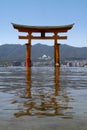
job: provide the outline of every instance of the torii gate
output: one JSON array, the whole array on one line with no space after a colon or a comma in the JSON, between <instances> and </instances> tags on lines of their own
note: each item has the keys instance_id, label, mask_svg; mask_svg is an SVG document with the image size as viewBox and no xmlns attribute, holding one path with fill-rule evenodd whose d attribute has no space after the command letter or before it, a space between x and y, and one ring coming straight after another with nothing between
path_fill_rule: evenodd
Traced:
<instances>
[{"instance_id":1,"label":"torii gate","mask_svg":"<svg viewBox=\"0 0 87 130\"><path fill-rule=\"evenodd\" d=\"M59 40L63 39L61 40L67 39L67 36L59 36L58 33L64 33L71 29L72 28L74 24L59 26L31 26L16 24L12 23L13 27L19 31L20 32L26 32L29 34L26 36L19 36L19 39L27 39L28 41L28 43L26 45L26 67L31 67L31 40L34 39L41 39L54 40L54 64L57 68L57 65L59 68L60 64L60 54L59 50L60 44L59 45L58 40ZM32 33L41 33L41 35L39 36L33 36ZM51 36L45 36L46 33L52 33L55 35Z\"/></svg>"}]
</instances>

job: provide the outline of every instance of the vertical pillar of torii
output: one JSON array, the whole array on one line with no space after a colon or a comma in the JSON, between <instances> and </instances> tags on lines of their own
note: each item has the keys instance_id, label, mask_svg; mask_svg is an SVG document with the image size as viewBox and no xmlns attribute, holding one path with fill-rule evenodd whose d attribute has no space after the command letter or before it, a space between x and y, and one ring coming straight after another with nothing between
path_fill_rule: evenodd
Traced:
<instances>
[{"instance_id":1,"label":"vertical pillar of torii","mask_svg":"<svg viewBox=\"0 0 87 130\"><path fill-rule=\"evenodd\" d=\"M26 45L26 67L30 67L31 65L31 45L32 44L28 43Z\"/></svg>"},{"instance_id":2,"label":"vertical pillar of torii","mask_svg":"<svg viewBox=\"0 0 87 130\"><path fill-rule=\"evenodd\" d=\"M54 59L54 66L56 67L60 67L60 44L58 43L54 45L54 54L55 52Z\"/></svg>"},{"instance_id":3,"label":"vertical pillar of torii","mask_svg":"<svg viewBox=\"0 0 87 130\"><path fill-rule=\"evenodd\" d=\"M28 41L28 43L26 43L26 67L31 67L31 38L29 38ZM31 34L28 35L31 37Z\"/></svg>"},{"instance_id":4,"label":"vertical pillar of torii","mask_svg":"<svg viewBox=\"0 0 87 130\"><path fill-rule=\"evenodd\" d=\"M59 45L58 40L57 33L55 33L54 46L54 66L56 67L60 67L60 43Z\"/></svg>"}]
</instances>

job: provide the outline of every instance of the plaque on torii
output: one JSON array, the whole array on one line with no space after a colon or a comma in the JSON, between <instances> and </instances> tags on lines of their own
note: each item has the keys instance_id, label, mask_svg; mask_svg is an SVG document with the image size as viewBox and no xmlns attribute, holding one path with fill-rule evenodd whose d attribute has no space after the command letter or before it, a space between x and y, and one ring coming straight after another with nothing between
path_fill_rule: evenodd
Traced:
<instances>
[{"instance_id":1,"label":"plaque on torii","mask_svg":"<svg viewBox=\"0 0 87 130\"><path fill-rule=\"evenodd\" d=\"M26 67L31 67L31 40L34 39L39 39L37 40L41 39L54 40L54 66L59 67L60 65L60 50L59 52L60 44L59 45L58 40L63 40L67 39L67 36L59 36L59 33L64 33L71 29L72 28L74 24L59 26L31 26L16 24L12 23L13 27L19 31L20 32L24 32L29 34L26 36L19 36L19 39L24 39L28 40L28 43L26 45ZM38 36L33 36L33 33L39 33L42 35ZM47 33L53 33L53 36L48 36L44 35Z\"/></svg>"}]
</instances>

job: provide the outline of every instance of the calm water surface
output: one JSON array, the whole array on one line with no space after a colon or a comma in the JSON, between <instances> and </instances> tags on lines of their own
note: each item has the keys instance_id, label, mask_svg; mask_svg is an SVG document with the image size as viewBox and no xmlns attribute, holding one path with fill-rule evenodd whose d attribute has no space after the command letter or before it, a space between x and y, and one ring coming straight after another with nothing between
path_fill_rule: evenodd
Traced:
<instances>
[{"instance_id":1,"label":"calm water surface","mask_svg":"<svg viewBox=\"0 0 87 130\"><path fill-rule=\"evenodd\" d=\"M44 67L33 67L30 69L25 70L25 68L21 67L0 67L0 130L42 130L46 129L47 130L87 130L87 68L82 68L84 67L78 68L79 67L73 68L64 68Z\"/></svg>"}]
</instances>

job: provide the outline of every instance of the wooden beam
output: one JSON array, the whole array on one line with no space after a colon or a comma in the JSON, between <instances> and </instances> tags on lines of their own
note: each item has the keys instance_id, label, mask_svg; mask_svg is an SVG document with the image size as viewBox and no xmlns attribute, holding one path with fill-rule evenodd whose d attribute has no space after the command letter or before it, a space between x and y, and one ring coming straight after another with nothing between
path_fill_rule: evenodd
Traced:
<instances>
[{"instance_id":1,"label":"wooden beam","mask_svg":"<svg viewBox=\"0 0 87 130\"><path fill-rule=\"evenodd\" d=\"M49 40L50 39L55 39L53 37L49 36L42 37L40 36L33 36L32 39L36 39L40 40L41 39L45 39Z\"/></svg>"},{"instance_id":2,"label":"wooden beam","mask_svg":"<svg viewBox=\"0 0 87 130\"><path fill-rule=\"evenodd\" d=\"M19 36L19 39L39 39L37 40L44 39L50 40L55 39L63 39L61 40L67 39L67 36L55 36L57 37L53 36L47 36L43 37L39 36Z\"/></svg>"},{"instance_id":3,"label":"wooden beam","mask_svg":"<svg viewBox=\"0 0 87 130\"><path fill-rule=\"evenodd\" d=\"M61 40L67 39L67 36L62 36L56 35L58 36L53 36L55 40L56 39L63 39Z\"/></svg>"},{"instance_id":4,"label":"wooden beam","mask_svg":"<svg viewBox=\"0 0 87 130\"><path fill-rule=\"evenodd\" d=\"M18 36L19 39L28 39L28 36Z\"/></svg>"},{"instance_id":5,"label":"wooden beam","mask_svg":"<svg viewBox=\"0 0 87 130\"><path fill-rule=\"evenodd\" d=\"M33 26L23 25L12 23L13 27L19 31L20 32L55 32L53 33L58 32L66 32L72 28L74 24L67 25L59 26Z\"/></svg>"}]
</instances>

